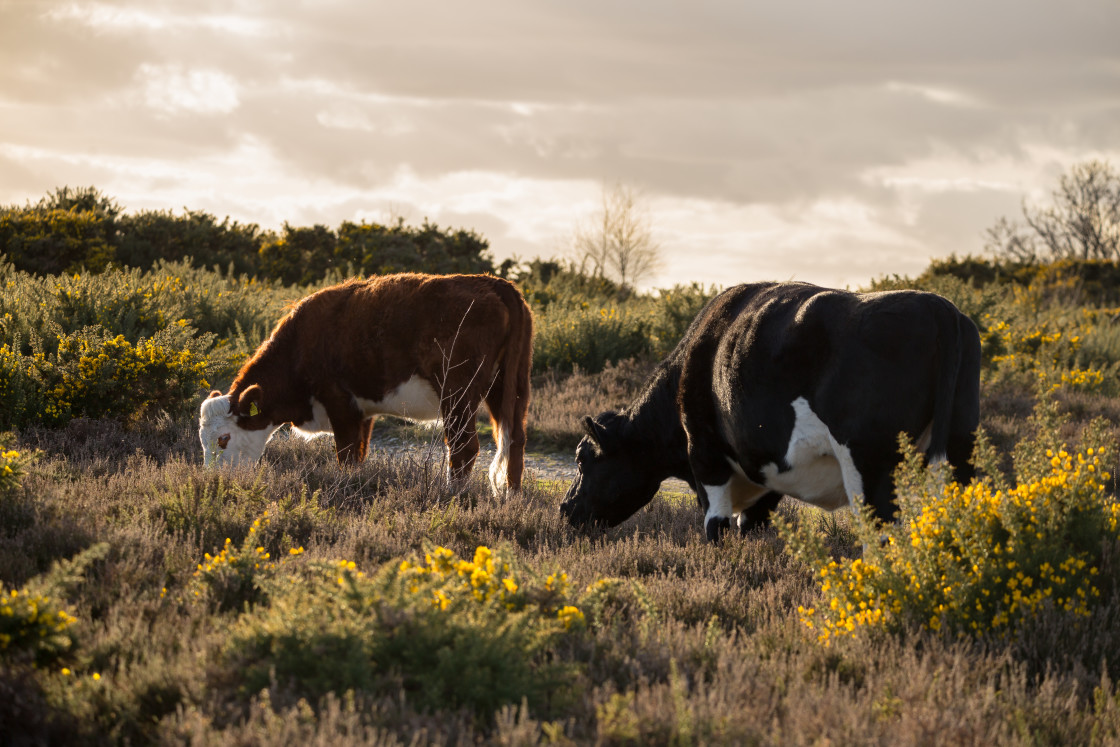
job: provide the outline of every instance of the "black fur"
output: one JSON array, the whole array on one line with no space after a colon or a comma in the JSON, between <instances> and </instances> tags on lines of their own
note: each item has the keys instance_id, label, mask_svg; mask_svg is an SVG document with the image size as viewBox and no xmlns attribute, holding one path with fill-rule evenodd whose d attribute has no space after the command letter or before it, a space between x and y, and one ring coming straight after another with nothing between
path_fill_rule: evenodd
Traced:
<instances>
[{"instance_id":1,"label":"black fur","mask_svg":"<svg viewBox=\"0 0 1120 747\"><path fill-rule=\"evenodd\" d=\"M904 431L915 442L931 423L929 455L946 455L959 481L971 478L970 458L979 416L980 339L974 324L948 301L929 292L903 291L860 295L799 283L762 283L732 287L719 295L701 311L675 349L652 374L641 393L624 411L585 419L586 436L577 449L578 474L561 508L573 524L620 523L650 501L664 478L679 477L693 486L702 509L709 509L704 485L725 485L733 476L732 459L752 482L765 486L764 465L791 468L785 461L795 417L791 402L803 397L837 441L847 447L863 481L864 497L881 519L890 519L896 509L891 474L898 461L897 436ZM781 495L765 491L743 513L741 531L766 524ZM713 540L730 524L715 516L705 528Z\"/></svg>"}]
</instances>

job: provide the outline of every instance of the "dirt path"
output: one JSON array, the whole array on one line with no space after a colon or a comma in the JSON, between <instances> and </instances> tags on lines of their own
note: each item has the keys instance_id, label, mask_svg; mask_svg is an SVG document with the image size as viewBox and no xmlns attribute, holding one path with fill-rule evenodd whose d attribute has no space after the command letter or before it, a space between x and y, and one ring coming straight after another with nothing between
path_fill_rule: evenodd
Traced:
<instances>
[{"instance_id":1,"label":"dirt path","mask_svg":"<svg viewBox=\"0 0 1120 747\"><path fill-rule=\"evenodd\" d=\"M528 452L525 458L526 473L529 478L542 481L557 482L567 485L576 475L574 453ZM443 446L434 442L422 442L392 434L379 434L375 431L370 445L371 451L380 451L392 454L409 454L418 455L426 451L432 451L442 457ZM475 469L487 469L495 454L493 442L488 439L481 439L481 447ZM671 477L663 483L662 490L669 490L673 492L692 492L687 483Z\"/></svg>"}]
</instances>

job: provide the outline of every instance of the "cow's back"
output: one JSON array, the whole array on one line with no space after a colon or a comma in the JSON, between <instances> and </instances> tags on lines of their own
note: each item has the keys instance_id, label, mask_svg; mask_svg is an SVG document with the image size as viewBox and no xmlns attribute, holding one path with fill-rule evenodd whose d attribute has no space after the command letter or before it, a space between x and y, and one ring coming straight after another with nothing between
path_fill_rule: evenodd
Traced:
<instances>
[{"instance_id":1,"label":"cow's back","mask_svg":"<svg viewBox=\"0 0 1120 747\"><path fill-rule=\"evenodd\" d=\"M301 377L315 387L325 381L334 382L360 397L376 401L398 385L416 376L435 384L452 370L471 360L482 377L490 376L509 327L509 311L500 291L502 280L488 276L434 276L414 274L400 274L350 281L313 294L298 304L290 314L292 362Z\"/></svg>"},{"instance_id":2,"label":"cow's back","mask_svg":"<svg viewBox=\"0 0 1120 747\"><path fill-rule=\"evenodd\" d=\"M738 285L716 300L716 311L697 329L688 354L682 357L683 374L679 398L689 434L705 442L720 442L747 465L781 464L789 449L797 417L795 402L801 399L838 442L870 441L869 450L895 454L897 434L904 431L917 441L933 421L939 379L946 356L957 355L962 321L975 337L975 328L951 303L934 294L912 291L862 294L826 289L803 283Z\"/></svg>"}]
</instances>

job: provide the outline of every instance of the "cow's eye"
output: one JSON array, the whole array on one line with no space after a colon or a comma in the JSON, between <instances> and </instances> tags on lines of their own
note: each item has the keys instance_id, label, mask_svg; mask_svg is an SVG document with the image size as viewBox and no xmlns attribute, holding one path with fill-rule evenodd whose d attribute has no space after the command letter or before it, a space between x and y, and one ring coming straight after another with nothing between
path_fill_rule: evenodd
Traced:
<instances>
[{"instance_id":1,"label":"cow's eye","mask_svg":"<svg viewBox=\"0 0 1120 747\"><path fill-rule=\"evenodd\" d=\"M222 450L226 449L230 440L231 435L227 433L218 437L217 441L218 445Z\"/></svg>"}]
</instances>

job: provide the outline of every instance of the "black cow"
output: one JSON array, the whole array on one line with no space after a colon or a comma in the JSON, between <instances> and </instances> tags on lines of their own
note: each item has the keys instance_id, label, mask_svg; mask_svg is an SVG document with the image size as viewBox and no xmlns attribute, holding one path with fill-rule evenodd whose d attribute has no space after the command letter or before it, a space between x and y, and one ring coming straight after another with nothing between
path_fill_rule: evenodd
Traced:
<instances>
[{"instance_id":1,"label":"black cow","mask_svg":"<svg viewBox=\"0 0 1120 747\"><path fill-rule=\"evenodd\" d=\"M900 461L897 436L904 431L931 460L948 459L959 482L971 479L970 458L979 417L980 342L976 326L950 302L932 293L909 291L857 294L800 283L764 283L736 286L721 293L702 310L672 353L654 371L641 393L626 409L582 420L587 434L575 452L579 471L560 509L574 525L621 523L654 497L662 480L673 475L690 483L704 511L707 538L717 539L736 513L741 531L765 525L783 494L833 511L862 494L880 519L891 520L896 508L891 472Z\"/></svg>"}]
</instances>

